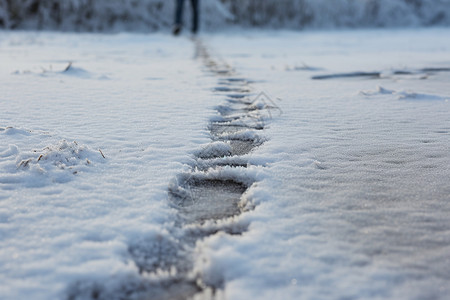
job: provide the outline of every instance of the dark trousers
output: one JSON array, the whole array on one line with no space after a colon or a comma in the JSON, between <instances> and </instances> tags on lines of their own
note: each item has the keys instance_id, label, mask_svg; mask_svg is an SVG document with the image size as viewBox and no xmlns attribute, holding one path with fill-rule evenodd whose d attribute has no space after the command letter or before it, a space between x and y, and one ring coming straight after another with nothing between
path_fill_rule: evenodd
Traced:
<instances>
[{"instance_id":1,"label":"dark trousers","mask_svg":"<svg viewBox=\"0 0 450 300\"><path fill-rule=\"evenodd\" d=\"M190 0L192 9L192 32L196 33L198 31L199 19L199 0ZM183 13L184 5L184 0L176 0L175 24L181 26L182 24Z\"/></svg>"}]
</instances>

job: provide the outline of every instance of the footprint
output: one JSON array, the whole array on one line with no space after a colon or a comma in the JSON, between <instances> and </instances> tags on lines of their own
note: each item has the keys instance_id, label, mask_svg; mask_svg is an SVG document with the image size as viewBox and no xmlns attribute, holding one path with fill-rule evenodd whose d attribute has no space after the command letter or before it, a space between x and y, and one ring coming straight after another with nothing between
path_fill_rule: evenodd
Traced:
<instances>
[{"instance_id":1,"label":"footprint","mask_svg":"<svg viewBox=\"0 0 450 300\"><path fill-rule=\"evenodd\" d=\"M242 194L246 191L248 187L241 183L231 180L209 179L191 177L180 184L187 193L181 194L171 191L169 193L170 200L180 207L180 211L187 224L197 223L201 224L209 220L220 220L239 215L241 211L239 204Z\"/></svg>"},{"instance_id":2,"label":"footprint","mask_svg":"<svg viewBox=\"0 0 450 300\"><path fill-rule=\"evenodd\" d=\"M246 78L234 77L234 70L225 63L216 62L210 55L199 39L196 39L197 57L202 59L205 67L213 74L220 76L218 85L212 91L224 93L225 104L215 107L218 115L212 118L208 127L212 141L194 154L195 160L189 171L179 174L168 186L168 201L178 212L173 229L173 236L162 236L129 244L128 254L138 268L141 274L151 274L163 271L165 275L161 277L137 276L122 285L114 285L96 282L78 282L69 287L68 299L104 299L113 294L115 298L136 299L181 299L201 297L208 292L223 288L224 282L214 284L193 272L193 262L196 254L195 247L198 241L221 232L228 234L240 235L248 230L248 224L243 224L239 218L233 218L254 207L249 203L243 203L242 197L254 181L245 175L249 162L246 155L261 145L264 140L256 133L264 128L264 123L259 120L264 114L259 112L268 108L256 105L249 99L250 87ZM234 170L238 171L234 177Z\"/></svg>"}]
</instances>

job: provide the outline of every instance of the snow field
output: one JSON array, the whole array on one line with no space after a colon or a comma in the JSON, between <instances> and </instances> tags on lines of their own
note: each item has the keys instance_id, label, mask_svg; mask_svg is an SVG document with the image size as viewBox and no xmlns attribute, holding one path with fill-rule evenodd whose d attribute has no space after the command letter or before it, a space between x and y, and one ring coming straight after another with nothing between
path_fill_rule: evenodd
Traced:
<instances>
[{"instance_id":1,"label":"snow field","mask_svg":"<svg viewBox=\"0 0 450 300\"><path fill-rule=\"evenodd\" d=\"M269 138L251 157L266 158L266 176L246 195L255 205L255 210L246 216L251 227L242 237L216 236L202 242L203 259L201 271L213 273L218 269L224 269L223 280L227 283L225 291L228 299L273 299L447 299L450 274L445 262L449 260L450 234L449 206L450 120L448 72L425 72L419 76L393 74L379 78L338 78L326 80L312 80L313 76L354 72L379 72L387 74L392 70L418 70L424 68L449 68L447 29L423 30L282 33L278 32L252 32L245 35L210 35L206 40L209 47L247 78L254 79L254 89L266 91L284 113L274 119L263 135Z\"/></svg>"},{"instance_id":2,"label":"snow field","mask_svg":"<svg viewBox=\"0 0 450 300\"><path fill-rule=\"evenodd\" d=\"M60 299L66 297L68 286L93 284L100 282L129 282L140 282L139 266L134 263L128 248L143 241L153 241L141 247L157 247L159 240L171 242L175 211L169 207L167 200L167 186L170 181L189 161L189 154L209 141L206 129L208 117L212 110L211 79L204 75L193 58L194 52L190 41L159 35L78 35L49 33L3 32L1 39L1 75L0 150L1 280L0 299L25 299L32 295L34 299ZM20 163L31 157L27 168L19 167ZM64 73L69 61L73 66Z\"/></svg>"},{"instance_id":3,"label":"snow field","mask_svg":"<svg viewBox=\"0 0 450 300\"><path fill-rule=\"evenodd\" d=\"M185 297L201 292L198 296L208 297L210 288L224 288L224 282L203 277L191 260L192 250L196 241L220 231L235 235L245 231L249 223L234 216L244 210L252 209L252 202L241 194L262 176L260 167L248 165L249 152L264 141L254 130L245 130L246 115L262 129L264 104L259 102L247 103L243 100L238 109L221 110L210 101L200 109L187 113L173 96L182 99L194 95L209 94L209 99L222 98L229 92L245 92L242 88L215 89L216 97L211 90L210 78L192 72L191 56L172 52L180 42L167 37L122 35L115 36L95 35L78 36L53 34L11 33L11 40L5 39L4 44L11 47L10 55L15 59L4 64L13 71L2 75L17 85L24 83L23 77L33 85L20 94L13 84L6 92L5 126L0 130L7 138L1 166L5 172L0 182L6 193L3 199L5 215L5 250L3 260L8 261L3 272L7 284L2 292L5 298L20 298L32 294L38 299L58 298L79 299L112 299L124 297ZM182 228L176 225L180 221L167 198L167 184L172 189L168 176L174 168L185 172L175 178L178 186L184 174L191 180L188 192L196 201L208 198L212 190L237 200L230 207L214 201L193 209L186 205L188 224ZM206 112L215 108L221 117L211 117L210 135L200 129L208 127L207 117L203 116L199 126L183 119L191 113ZM179 143L184 140L171 137L182 125L179 135L196 130L201 133L191 138L198 151ZM34 55L31 61L13 55L22 47ZM165 48L148 50L146 38L155 43L161 43ZM121 49L122 44L129 46L134 43L139 47L137 53ZM21 106L29 108L15 118L8 115ZM71 58L53 57L47 61L48 53L63 53ZM161 180L145 179L145 174L162 175ZM216 74L224 75L228 66L217 67ZM198 78L197 92L190 84L193 78ZM166 149L181 149L185 154L180 156L177 150L164 153ZM76 53L92 43L87 53ZM203 280L206 286L199 289L198 280ZM17 218L16 208L21 209L22 218ZM204 143L204 136L212 139L213 143ZM170 96L163 92L157 93L161 88L170 91ZM223 209L210 215L217 205ZM188 168L193 165L197 170L190 174ZM71 45L70 51L64 46L68 39ZM174 78L178 92L173 93ZM143 57L152 57L143 65ZM231 77L229 86L238 81ZM12 196L20 190L19 199ZM175 66L173 70L167 70L167 65ZM151 97L143 93L149 88ZM71 143L67 136L76 136ZM56 127L52 130L48 129L49 124ZM23 224L33 225L22 229ZM39 256L32 250L39 249ZM43 60L47 67L40 66ZM151 162L153 168L145 165Z\"/></svg>"},{"instance_id":4,"label":"snow field","mask_svg":"<svg viewBox=\"0 0 450 300\"><path fill-rule=\"evenodd\" d=\"M229 85L203 71L194 60L194 45L186 39L174 39L161 35L131 35L4 33L1 38L1 63L0 130L0 250L1 299L61 299L111 299L129 296L153 298L164 296L169 286L175 296L195 295L199 275L207 289L195 297L211 299L211 287L220 287L217 296L227 299L445 299L449 293L447 265L450 241L449 202L449 72L423 72L419 74L396 74L394 70L420 70L449 66L448 29L315 32L255 32L201 36L212 59L206 66L235 84ZM168 200L168 184L183 178L229 180L249 187L237 203L247 211L229 219L186 224L181 231L178 225L180 214ZM384 76L312 80L314 76L352 72L377 72ZM185 260L186 245L179 241L191 236L196 254L191 262ZM234 139L265 142L253 151L230 142ZM251 82L251 93L265 91L268 97L252 103L244 82ZM182 284L174 285L172 280L184 272ZM241 116L267 107L265 112ZM214 123L228 124L225 131ZM236 184L232 193L242 189ZM31 173L39 167L43 172Z\"/></svg>"}]
</instances>

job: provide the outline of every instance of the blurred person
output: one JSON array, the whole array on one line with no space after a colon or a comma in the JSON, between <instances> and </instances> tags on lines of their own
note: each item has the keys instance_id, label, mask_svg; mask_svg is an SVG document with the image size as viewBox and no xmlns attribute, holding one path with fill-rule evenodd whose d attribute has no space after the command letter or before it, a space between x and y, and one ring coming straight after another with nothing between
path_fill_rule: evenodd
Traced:
<instances>
[{"instance_id":1,"label":"blurred person","mask_svg":"<svg viewBox=\"0 0 450 300\"><path fill-rule=\"evenodd\" d=\"M176 0L175 22L173 29L173 34L176 35L180 34L182 27L184 3L184 0ZM196 34L198 30L199 20L199 1L201 0L190 0L192 11L192 24L191 33Z\"/></svg>"}]
</instances>

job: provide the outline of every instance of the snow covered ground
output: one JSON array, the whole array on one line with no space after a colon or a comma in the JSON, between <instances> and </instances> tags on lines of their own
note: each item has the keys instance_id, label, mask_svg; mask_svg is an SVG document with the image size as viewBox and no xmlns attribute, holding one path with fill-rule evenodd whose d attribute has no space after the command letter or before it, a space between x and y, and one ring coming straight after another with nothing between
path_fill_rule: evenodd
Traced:
<instances>
[{"instance_id":1,"label":"snow covered ground","mask_svg":"<svg viewBox=\"0 0 450 300\"><path fill-rule=\"evenodd\" d=\"M1 286L0 298L5 299L47 299L62 298L68 285L79 280L100 279L136 272L136 267L130 264L127 255L129 245L166 235L174 214L167 202L167 189L169 182L177 172L182 171L191 153L208 140L205 130L214 100L208 87L216 82L204 74L193 59L194 48L189 40L159 35L84 35L23 32L1 32L1 79L0 154ZM70 60L73 65L67 72L63 72ZM20 163L32 158L26 167Z\"/></svg>"},{"instance_id":2,"label":"snow covered ground","mask_svg":"<svg viewBox=\"0 0 450 300\"><path fill-rule=\"evenodd\" d=\"M254 89L269 92L283 112L282 116L275 117L266 134L271 139L254 154L271 160L272 164L265 171L269 175L253 191L257 205L248 234L241 239L225 237L207 242L214 261L231 263L229 257L244 270L239 272L230 268L228 290L230 299L243 298L243 290L250 298L333 299L446 299L449 293L450 210L450 73L414 71L425 68L450 67L450 46L448 29L422 30L280 33L249 33L244 36L210 38L210 47L247 77L255 80ZM312 76L352 72L382 72L381 78L364 77L311 80ZM396 70L413 71L412 75L392 75Z\"/></svg>"},{"instance_id":3,"label":"snow covered ground","mask_svg":"<svg viewBox=\"0 0 450 300\"><path fill-rule=\"evenodd\" d=\"M450 71L450 43L448 29L406 30L291 32L257 32L206 34L200 38L214 60L233 66L237 76L248 79L254 98L263 90L277 108L266 119L263 135L268 141L246 156L253 166L246 172L258 181L243 196L256 208L225 222L250 225L242 235L230 235L220 232L197 242L194 269L208 286L226 285L220 296L229 299L445 299L449 293L450 231ZM176 210L171 207L167 194L169 183L181 172L188 170L195 154L209 143L208 122L217 118L217 106L226 103L227 95L217 88L221 78L214 77L196 57L195 43L184 37L177 39L164 35L121 34L117 35L20 32L0 32L0 299L92 299L96 293L82 293L98 285L114 294L118 285L138 290L143 278L156 281L168 275L164 271L142 275L130 248L167 246L163 252L171 253L171 241L176 239ZM312 79L334 74L346 74L346 78ZM161 253L155 250L149 260L158 260ZM354 72L364 72L365 76L348 77Z\"/></svg>"}]
</instances>

